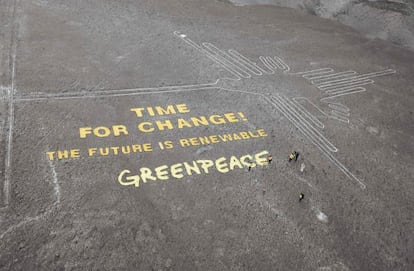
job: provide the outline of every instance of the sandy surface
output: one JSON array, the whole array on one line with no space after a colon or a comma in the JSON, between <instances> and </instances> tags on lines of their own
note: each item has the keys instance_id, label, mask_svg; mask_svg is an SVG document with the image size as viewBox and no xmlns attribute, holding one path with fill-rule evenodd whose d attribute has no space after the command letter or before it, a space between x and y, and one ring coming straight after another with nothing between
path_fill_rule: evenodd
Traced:
<instances>
[{"instance_id":1,"label":"sandy surface","mask_svg":"<svg viewBox=\"0 0 414 271\"><path fill-rule=\"evenodd\" d=\"M414 250L414 193L412 161L414 157L413 95L413 52L380 40L369 39L339 22L308 15L293 9L267 6L237 6L221 1L153 0L149 1L0 0L0 135L1 176L0 189L0 270L291 270L412 270ZM300 152L297 161L287 162L292 151Z\"/></svg>"}]
</instances>

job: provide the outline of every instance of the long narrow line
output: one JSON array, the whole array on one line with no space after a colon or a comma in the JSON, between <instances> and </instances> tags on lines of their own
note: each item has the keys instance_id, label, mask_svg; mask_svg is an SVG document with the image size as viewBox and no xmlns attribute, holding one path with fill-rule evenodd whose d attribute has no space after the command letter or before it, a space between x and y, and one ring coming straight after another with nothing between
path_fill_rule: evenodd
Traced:
<instances>
[{"instance_id":1,"label":"long narrow line","mask_svg":"<svg viewBox=\"0 0 414 271\"><path fill-rule=\"evenodd\" d=\"M267 58L269 64L272 65L273 69L275 70L279 69L283 69L283 66L281 65L271 57L266 57L266 60Z\"/></svg>"},{"instance_id":2,"label":"long narrow line","mask_svg":"<svg viewBox=\"0 0 414 271\"><path fill-rule=\"evenodd\" d=\"M347 121L348 117L347 114L345 114L339 111L333 110L332 110L331 114L334 116L342 118L345 120L346 119Z\"/></svg>"},{"instance_id":3,"label":"long narrow line","mask_svg":"<svg viewBox=\"0 0 414 271\"><path fill-rule=\"evenodd\" d=\"M203 43L204 49L203 47L203 51L207 52L218 61L230 69L236 72L240 77L245 78L249 78L251 77L250 74L249 74L244 71L239 67L231 62L227 59L221 55L220 54L219 52L221 50L217 49L218 51L217 51L207 43Z\"/></svg>"},{"instance_id":4,"label":"long narrow line","mask_svg":"<svg viewBox=\"0 0 414 271\"><path fill-rule=\"evenodd\" d=\"M305 119L297 112L295 108L290 102L287 98L280 96L277 97L282 101L284 106L288 109L290 113L294 115L304 127L307 127L312 134L314 134L316 139L317 139L324 144L329 151L336 152L339 150L327 139L315 128Z\"/></svg>"},{"instance_id":5,"label":"long narrow line","mask_svg":"<svg viewBox=\"0 0 414 271\"><path fill-rule=\"evenodd\" d=\"M356 93L365 92L366 90L365 88L361 88L359 87L352 91L343 93L340 93L326 97L323 98L319 101L327 101L325 100L335 98L339 97L352 94Z\"/></svg>"},{"instance_id":6,"label":"long narrow line","mask_svg":"<svg viewBox=\"0 0 414 271\"><path fill-rule=\"evenodd\" d=\"M326 91L326 93L333 92L337 90L345 89L347 88L359 86L363 86L372 84L376 83L374 81L370 79L366 79L366 80L352 82L350 83L346 83L339 85L328 87L322 88L318 88L324 91Z\"/></svg>"},{"instance_id":7,"label":"long narrow line","mask_svg":"<svg viewBox=\"0 0 414 271\"><path fill-rule=\"evenodd\" d=\"M333 74L318 76L313 78L312 81L313 84L320 84L316 82L319 82L330 81L330 80L342 77L351 76L356 74L356 72L354 71L343 71L345 72L331 73Z\"/></svg>"},{"instance_id":8,"label":"long narrow line","mask_svg":"<svg viewBox=\"0 0 414 271\"><path fill-rule=\"evenodd\" d=\"M364 85L365 86L370 84L356 84L358 85L348 86L344 87L330 90L325 92L325 94L333 95L331 94L333 93L342 92L351 91L357 89L365 89Z\"/></svg>"},{"instance_id":9,"label":"long narrow line","mask_svg":"<svg viewBox=\"0 0 414 271\"><path fill-rule=\"evenodd\" d=\"M339 82L344 81L348 81L354 79L366 79L383 76L391 74L393 74L397 71L391 69L387 69L389 70L386 70L375 72L365 74L349 77L350 78L340 79L334 80L329 83L329 85ZM324 86L326 85L322 85L320 86Z\"/></svg>"},{"instance_id":10,"label":"long narrow line","mask_svg":"<svg viewBox=\"0 0 414 271\"><path fill-rule=\"evenodd\" d=\"M293 73L290 74L295 75L301 75L306 78L305 76L313 74L316 75L318 73L328 72L332 72L335 71L331 68L322 68L318 69L306 71Z\"/></svg>"},{"instance_id":11,"label":"long narrow line","mask_svg":"<svg viewBox=\"0 0 414 271\"><path fill-rule=\"evenodd\" d=\"M326 116L326 113L323 111L315 104L307 98L305 97L294 97L296 98L291 99L296 101L299 100L304 100L308 103L310 104L317 110L322 114Z\"/></svg>"},{"instance_id":12,"label":"long narrow line","mask_svg":"<svg viewBox=\"0 0 414 271\"><path fill-rule=\"evenodd\" d=\"M328 103L328 107L334 110L339 111L345 113L347 113L348 117L350 114L350 109L346 106L342 104L338 103Z\"/></svg>"},{"instance_id":13,"label":"long narrow line","mask_svg":"<svg viewBox=\"0 0 414 271\"><path fill-rule=\"evenodd\" d=\"M270 64L268 62L266 58L262 56L260 56L259 59L263 64L269 71L265 71L266 74L274 74L275 72L272 68Z\"/></svg>"},{"instance_id":14,"label":"long narrow line","mask_svg":"<svg viewBox=\"0 0 414 271\"><path fill-rule=\"evenodd\" d=\"M318 140L316 140L314 135L312 133L308 128L308 127L302 125L295 116L291 114L290 110L286 107L283 105L284 101L283 101L279 99L281 97L272 96L271 99L272 102L283 115L292 122L293 125L303 133L306 137L319 146L323 149L324 152L329 152L331 151L327 149L325 145L321 144Z\"/></svg>"},{"instance_id":15,"label":"long narrow line","mask_svg":"<svg viewBox=\"0 0 414 271\"><path fill-rule=\"evenodd\" d=\"M347 118L341 117L334 114L331 114L329 117L338 121L346 123L349 123L349 119Z\"/></svg>"},{"instance_id":16,"label":"long narrow line","mask_svg":"<svg viewBox=\"0 0 414 271\"><path fill-rule=\"evenodd\" d=\"M283 70L286 72L288 72L290 69L290 67L280 58L276 56L274 57L275 61L276 61L281 65Z\"/></svg>"},{"instance_id":17,"label":"long narrow line","mask_svg":"<svg viewBox=\"0 0 414 271\"><path fill-rule=\"evenodd\" d=\"M356 73L350 73L346 75L340 75L334 76L327 78L326 78L322 80L321 79L317 80L312 80L311 83L317 86L323 86L327 84L330 84L336 80L341 79L348 79L356 75L358 73L354 72Z\"/></svg>"},{"instance_id":18,"label":"long narrow line","mask_svg":"<svg viewBox=\"0 0 414 271\"><path fill-rule=\"evenodd\" d=\"M344 88L333 90L329 92L327 92L325 93L331 96L343 93L347 93L352 92L356 90L361 90L366 91L366 88L359 86L353 86L345 88Z\"/></svg>"},{"instance_id":19,"label":"long narrow line","mask_svg":"<svg viewBox=\"0 0 414 271\"><path fill-rule=\"evenodd\" d=\"M5 177L3 190L4 198L4 204L7 208L10 202L10 193L11 177L12 169L11 165L13 142L14 116L14 103L15 81L16 64L17 44L17 32L18 30L16 18L17 10L17 0L15 0L13 4L13 9L12 13L13 23L11 35L11 54L10 56L12 65L11 70L11 87L8 92L9 104L8 103L9 111L8 113L9 117L9 122L7 142L6 156L5 171Z\"/></svg>"},{"instance_id":20,"label":"long narrow line","mask_svg":"<svg viewBox=\"0 0 414 271\"><path fill-rule=\"evenodd\" d=\"M231 60L238 65L246 72L251 74L258 75L258 76L262 75L262 72L261 72L253 66L253 67L247 62L232 53L232 50L228 50L228 53Z\"/></svg>"},{"instance_id":21,"label":"long narrow line","mask_svg":"<svg viewBox=\"0 0 414 271\"><path fill-rule=\"evenodd\" d=\"M239 62L234 58L230 55L224 51L218 48L214 45L210 43L203 43L203 46L220 57L233 66L237 69L245 74L245 77L243 78L250 78L251 76L251 74L249 72L249 68L244 66L243 64Z\"/></svg>"},{"instance_id":22,"label":"long narrow line","mask_svg":"<svg viewBox=\"0 0 414 271\"><path fill-rule=\"evenodd\" d=\"M325 142L321 142L320 138L307 126L303 125L297 115L292 113L291 110L286 105L284 99L283 101L279 95L279 97L273 96L272 99L274 102L278 103L280 108L285 111L285 113L289 115L290 119L291 118L295 125L298 129L302 129L307 136L322 146L323 149L329 152L331 151L328 146Z\"/></svg>"},{"instance_id":23,"label":"long narrow line","mask_svg":"<svg viewBox=\"0 0 414 271\"><path fill-rule=\"evenodd\" d=\"M256 75L261 75L266 72L265 71L255 63L250 60L243 55L238 52L238 51L230 49L229 52L232 56L236 58L240 61L244 63L251 68L251 69L256 70Z\"/></svg>"},{"instance_id":24,"label":"long narrow line","mask_svg":"<svg viewBox=\"0 0 414 271\"><path fill-rule=\"evenodd\" d=\"M325 138L323 134L306 120L296 109L294 104L287 98L283 96L279 96L279 98L283 103L283 104L289 111L292 114L296 117L303 126L307 128L322 145L325 145L328 150L332 152L337 152L338 150L329 140Z\"/></svg>"},{"instance_id":25,"label":"long narrow line","mask_svg":"<svg viewBox=\"0 0 414 271\"><path fill-rule=\"evenodd\" d=\"M351 172L340 162L328 151L325 150L319 143L315 141L307 135L306 131L305 131L296 125L295 124L295 122L290 115L282 110L281 111L280 105L276 104L273 100L270 100L270 104L271 102L284 116L296 126L303 135L309 137L310 141L320 150L321 150L324 155L338 168L345 174L348 178L357 182L361 189L366 189L366 185L361 181Z\"/></svg>"},{"instance_id":26,"label":"long narrow line","mask_svg":"<svg viewBox=\"0 0 414 271\"><path fill-rule=\"evenodd\" d=\"M197 50L201 53L205 55L213 61L220 65L226 70L232 74L236 79L236 80L240 80L242 78L241 74L240 74L233 70L224 63L223 63L219 60L213 55L207 51L205 50L199 45L194 42L190 39L184 34L179 33L181 32L175 31L174 34L192 47Z\"/></svg>"},{"instance_id":27,"label":"long narrow line","mask_svg":"<svg viewBox=\"0 0 414 271\"><path fill-rule=\"evenodd\" d=\"M217 86L214 86L210 87L201 88L189 89L175 89L171 90L155 91L149 91L126 93L119 93L121 94L116 93L101 95L86 95L82 96L76 95L77 96L59 97L55 97L52 99L57 100L66 100L75 99L92 98L113 97L133 96L144 95L153 94L174 93L184 92L197 91L209 90L213 89L217 89ZM43 100L48 100L51 98L47 97L42 97L40 98L21 98L15 99L15 102L40 101Z\"/></svg>"},{"instance_id":28,"label":"long narrow line","mask_svg":"<svg viewBox=\"0 0 414 271\"><path fill-rule=\"evenodd\" d=\"M236 77L236 80L240 80L241 78L245 78L243 75L234 69L233 68L233 67L228 65L223 59L209 52L208 50L202 49L201 52L205 54L208 57L215 62L219 64L225 69L231 73Z\"/></svg>"},{"instance_id":29,"label":"long narrow line","mask_svg":"<svg viewBox=\"0 0 414 271\"><path fill-rule=\"evenodd\" d=\"M211 83L195 85L168 86L161 87L145 88L118 89L116 90L101 90L85 92L77 92L55 93L29 94L23 95L15 98L15 100L32 99L49 98L70 97L77 96L94 95L96 96L108 94L115 94L134 93L156 91L178 90L183 89L193 89L200 88L213 87L217 85L219 80L218 79L215 83Z\"/></svg>"},{"instance_id":30,"label":"long narrow line","mask_svg":"<svg viewBox=\"0 0 414 271\"><path fill-rule=\"evenodd\" d=\"M313 70L303 72L293 73L295 75L303 75L301 76L309 80L312 80L313 77L316 77L321 75L330 74L335 71L331 68L323 68L319 69Z\"/></svg>"},{"instance_id":31,"label":"long narrow line","mask_svg":"<svg viewBox=\"0 0 414 271\"><path fill-rule=\"evenodd\" d=\"M330 85L324 86L318 86L319 89L323 90L327 90L344 87L348 86L361 84L361 83L366 85L375 83L376 82L371 79L355 79L357 80L352 80L338 83Z\"/></svg>"},{"instance_id":32,"label":"long narrow line","mask_svg":"<svg viewBox=\"0 0 414 271\"><path fill-rule=\"evenodd\" d=\"M304 115L317 126L322 129L324 128L324 124L320 122L317 118L310 113L308 111L304 106L297 101L298 100L293 99L293 101L297 107L299 111L301 111L303 115Z\"/></svg>"}]
</instances>

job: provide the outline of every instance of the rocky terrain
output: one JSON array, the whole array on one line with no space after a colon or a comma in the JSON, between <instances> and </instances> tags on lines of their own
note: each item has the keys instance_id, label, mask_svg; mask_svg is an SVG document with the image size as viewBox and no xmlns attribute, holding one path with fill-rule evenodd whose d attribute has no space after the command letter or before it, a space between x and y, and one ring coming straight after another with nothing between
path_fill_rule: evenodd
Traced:
<instances>
[{"instance_id":1,"label":"rocky terrain","mask_svg":"<svg viewBox=\"0 0 414 271\"><path fill-rule=\"evenodd\" d=\"M336 20L361 32L371 38L378 38L383 40L387 40L397 45L414 50L414 1L410 0L229 0L236 5L273 5L298 9L303 11L309 14L313 14L321 17Z\"/></svg>"}]
</instances>

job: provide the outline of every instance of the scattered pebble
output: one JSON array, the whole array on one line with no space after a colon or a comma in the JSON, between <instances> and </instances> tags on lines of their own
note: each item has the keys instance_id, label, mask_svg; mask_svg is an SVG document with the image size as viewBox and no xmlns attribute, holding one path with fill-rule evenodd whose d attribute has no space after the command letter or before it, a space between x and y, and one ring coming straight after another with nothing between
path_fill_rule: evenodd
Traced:
<instances>
[{"instance_id":1,"label":"scattered pebble","mask_svg":"<svg viewBox=\"0 0 414 271\"><path fill-rule=\"evenodd\" d=\"M379 133L379 129L375 127L370 126L366 128L369 133L373 135L378 135Z\"/></svg>"},{"instance_id":2,"label":"scattered pebble","mask_svg":"<svg viewBox=\"0 0 414 271\"><path fill-rule=\"evenodd\" d=\"M316 210L316 215L318 220L324 223L327 223L328 221L328 216L321 211L320 210Z\"/></svg>"}]
</instances>

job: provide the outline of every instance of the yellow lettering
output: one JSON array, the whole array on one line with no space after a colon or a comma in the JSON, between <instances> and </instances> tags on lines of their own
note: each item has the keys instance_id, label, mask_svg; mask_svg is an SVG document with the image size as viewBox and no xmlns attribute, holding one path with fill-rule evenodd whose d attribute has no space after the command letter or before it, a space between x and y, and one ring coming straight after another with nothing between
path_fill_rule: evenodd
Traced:
<instances>
[{"instance_id":1,"label":"yellow lettering","mask_svg":"<svg viewBox=\"0 0 414 271\"><path fill-rule=\"evenodd\" d=\"M223 142L231 141L233 140L233 136L232 138L231 134L226 134L222 135L219 135L220 140L224 141Z\"/></svg>"},{"instance_id":2,"label":"yellow lettering","mask_svg":"<svg viewBox=\"0 0 414 271\"><path fill-rule=\"evenodd\" d=\"M122 146L121 149L122 153L125 154L129 154L131 151L131 147L129 146Z\"/></svg>"},{"instance_id":3,"label":"yellow lettering","mask_svg":"<svg viewBox=\"0 0 414 271\"><path fill-rule=\"evenodd\" d=\"M187 107L187 105L185 104L177 104L176 107L179 113L189 113L190 111Z\"/></svg>"},{"instance_id":4,"label":"yellow lettering","mask_svg":"<svg viewBox=\"0 0 414 271\"><path fill-rule=\"evenodd\" d=\"M152 144L150 143L147 143L143 144L144 153L145 152L149 152L153 151Z\"/></svg>"},{"instance_id":5,"label":"yellow lettering","mask_svg":"<svg viewBox=\"0 0 414 271\"><path fill-rule=\"evenodd\" d=\"M108 156L109 154L109 148L107 147L103 148L99 148L99 152L101 156Z\"/></svg>"},{"instance_id":6,"label":"yellow lettering","mask_svg":"<svg viewBox=\"0 0 414 271\"><path fill-rule=\"evenodd\" d=\"M128 135L127 127L123 125L114 125L113 128L114 136L120 136L121 134Z\"/></svg>"},{"instance_id":7,"label":"yellow lettering","mask_svg":"<svg viewBox=\"0 0 414 271\"><path fill-rule=\"evenodd\" d=\"M181 147L186 147L191 145L188 139L180 139L180 142L179 140Z\"/></svg>"},{"instance_id":8,"label":"yellow lettering","mask_svg":"<svg viewBox=\"0 0 414 271\"><path fill-rule=\"evenodd\" d=\"M156 121L156 124L159 130L162 131L166 128L169 128L167 129L172 130L174 128L170 120L167 120L163 122L161 121Z\"/></svg>"},{"instance_id":9,"label":"yellow lettering","mask_svg":"<svg viewBox=\"0 0 414 271\"><path fill-rule=\"evenodd\" d=\"M143 122L138 124L138 130L145 133L149 133L154 131L155 130L152 126L152 123L150 122ZM149 128L144 128L147 126L149 126Z\"/></svg>"},{"instance_id":10,"label":"yellow lettering","mask_svg":"<svg viewBox=\"0 0 414 271\"><path fill-rule=\"evenodd\" d=\"M98 126L100 127L96 127L93 131L94 135L98 137L108 137L111 133L110 129L106 127L102 126Z\"/></svg>"},{"instance_id":11,"label":"yellow lettering","mask_svg":"<svg viewBox=\"0 0 414 271\"><path fill-rule=\"evenodd\" d=\"M251 161L253 161L253 157L250 155L245 155L241 157L240 158L240 162L244 165L248 167L252 167L252 168L256 166L256 164Z\"/></svg>"},{"instance_id":12,"label":"yellow lettering","mask_svg":"<svg viewBox=\"0 0 414 271\"><path fill-rule=\"evenodd\" d=\"M164 142L165 148L168 149L172 149L173 147L173 142L169 140L168 140Z\"/></svg>"},{"instance_id":13,"label":"yellow lettering","mask_svg":"<svg viewBox=\"0 0 414 271\"><path fill-rule=\"evenodd\" d=\"M196 162L195 161L191 162L194 164L190 165L189 163L185 162L183 163L187 173L187 175L191 176L193 171L194 172L197 174L201 174L201 172Z\"/></svg>"},{"instance_id":14,"label":"yellow lettering","mask_svg":"<svg viewBox=\"0 0 414 271\"><path fill-rule=\"evenodd\" d=\"M174 105L167 105L167 108L165 109L160 106L156 106L155 109L159 115L163 115L165 114L167 115L172 114L176 114L176 112L173 106Z\"/></svg>"},{"instance_id":15,"label":"yellow lettering","mask_svg":"<svg viewBox=\"0 0 414 271\"><path fill-rule=\"evenodd\" d=\"M66 158L65 159L69 158L69 152L66 150L62 151L57 151L57 155L59 160Z\"/></svg>"},{"instance_id":16,"label":"yellow lettering","mask_svg":"<svg viewBox=\"0 0 414 271\"><path fill-rule=\"evenodd\" d=\"M243 168L242 164L240 162L237 158L238 157L233 156L232 155L230 159L229 166L230 170L234 170L234 169L236 166L240 168L241 169Z\"/></svg>"},{"instance_id":17,"label":"yellow lettering","mask_svg":"<svg viewBox=\"0 0 414 271\"><path fill-rule=\"evenodd\" d=\"M144 167L140 169L140 173L142 181L145 183L146 183L148 179L149 180L156 181L156 177L153 176L152 173L151 169Z\"/></svg>"},{"instance_id":18,"label":"yellow lettering","mask_svg":"<svg viewBox=\"0 0 414 271\"><path fill-rule=\"evenodd\" d=\"M147 110L150 116L155 116L155 114L152 108L153 107L147 107Z\"/></svg>"},{"instance_id":19,"label":"yellow lettering","mask_svg":"<svg viewBox=\"0 0 414 271\"><path fill-rule=\"evenodd\" d=\"M88 151L88 156L92 156L97 152L97 148L89 148Z\"/></svg>"},{"instance_id":20,"label":"yellow lettering","mask_svg":"<svg viewBox=\"0 0 414 271\"><path fill-rule=\"evenodd\" d=\"M205 116L200 116L199 118L193 117L191 117L191 120L194 126L200 126L200 124L203 125L208 126L209 124L209 123Z\"/></svg>"},{"instance_id":21,"label":"yellow lettering","mask_svg":"<svg viewBox=\"0 0 414 271\"><path fill-rule=\"evenodd\" d=\"M189 139L192 146L196 146L200 145L199 140L198 142L197 138L191 138Z\"/></svg>"},{"instance_id":22,"label":"yellow lettering","mask_svg":"<svg viewBox=\"0 0 414 271\"><path fill-rule=\"evenodd\" d=\"M224 173L225 173L229 172L229 168L227 167L227 163L225 163L226 158L224 157L222 157L218 159L215 162L216 168L219 172Z\"/></svg>"},{"instance_id":23,"label":"yellow lettering","mask_svg":"<svg viewBox=\"0 0 414 271\"><path fill-rule=\"evenodd\" d=\"M240 132L240 136L244 139L249 139L250 138L248 134L249 133L244 132Z\"/></svg>"},{"instance_id":24,"label":"yellow lettering","mask_svg":"<svg viewBox=\"0 0 414 271\"><path fill-rule=\"evenodd\" d=\"M226 123L226 121L222 116L218 115L212 115L209 117L209 121L213 124L222 124Z\"/></svg>"},{"instance_id":25,"label":"yellow lettering","mask_svg":"<svg viewBox=\"0 0 414 271\"><path fill-rule=\"evenodd\" d=\"M122 170L118 177L118 181L121 185L126 186L134 185L137 187L139 187L139 181L140 179L138 175L132 176L130 176L126 177L127 182L124 182L123 179L124 175L127 174L132 173L128 170Z\"/></svg>"},{"instance_id":26,"label":"yellow lettering","mask_svg":"<svg viewBox=\"0 0 414 271\"><path fill-rule=\"evenodd\" d=\"M169 179L168 174L168 170L167 172L168 167L167 165L164 165L160 166L156 168L155 167L155 172L158 179L161 180L167 180Z\"/></svg>"},{"instance_id":27,"label":"yellow lettering","mask_svg":"<svg viewBox=\"0 0 414 271\"><path fill-rule=\"evenodd\" d=\"M219 143L219 141L217 135L213 135L209 136L211 143Z\"/></svg>"},{"instance_id":28,"label":"yellow lettering","mask_svg":"<svg viewBox=\"0 0 414 271\"><path fill-rule=\"evenodd\" d=\"M144 111L144 108L131 108L130 111L135 112L137 117L141 117L143 116L142 112Z\"/></svg>"},{"instance_id":29,"label":"yellow lettering","mask_svg":"<svg viewBox=\"0 0 414 271\"><path fill-rule=\"evenodd\" d=\"M118 153L119 147L111 147L111 148L113 151L114 155L118 155Z\"/></svg>"},{"instance_id":30,"label":"yellow lettering","mask_svg":"<svg viewBox=\"0 0 414 271\"><path fill-rule=\"evenodd\" d=\"M185 120L180 118L180 119L177 120L177 125L179 129L181 129L185 127L191 128L192 127L190 123L189 123Z\"/></svg>"},{"instance_id":31,"label":"yellow lettering","mask_svg":"<svg viewBox=\"0 0 414 271\"><path fill-rule=\"evenodd\" d=\"M261 152L256 154L255 156L255 160L258 165L264 166L269 164L268 156L269 152L267 151L263 151ZM266 157L263 157L264 156Z\"/></svg>"},{"instance_id":32,"label":"yellow lettering","mask_svg":"<svg viewBox=\"0 0 414 271\"><path fill-rule=\"evenodd\" d=\"M132 150L134 153L137 152L142 152L142 148L141 145L134 144L136 145L132 145Z\"/></svg>"},{"instance_id":33,"label":"yellow lettering","mask_svg":"<svg viewBox=\"0 0 414 271\"><path fill-rule=\"evenodd\" d=\"M241 140L241 138L238 134L234 133L233 136L233 140Z\"/></svg>"},{"instance_id":34,"label":"yellow lettering","mask_svg":"<svg viewBox=\"0 0 414 271\"><path fill-rule=\"evenodd\" d=\"M260 137L260 135L253 133L255 132L250 131L248 132L250 137L252 138L256 138Z\"/></svg>"},{"instance_id":35,"label":"yellow lettering","mask_svg":"<svg viewBox=\"0 0 414 271\"><path fill-rule=\"evenodd\" d=\"M80 158L80 149L71 149L70 152L70 157L73 158Z\"/></svg>"},{"instance_id":36,"label":"yellow lettering","mask_svg":"<svg viewBox=\"0 0 414 271\"><path fill-rule=\"evenodd\" d=\"M80 138L86 138L88 134L91 134L92 132L92 128L90 127L81 127L80 129L79 127Z\"/></svg>"},{"instance_id":37,"label":"yellow lettering","mask_svg":"<svg viewBox=\"0 0 414 271\"><path fill-rule=\"evenodd\" d=\"M230 123L239 122L239 120L234 113L227 113L223 115L225 116L225 117Z\"/></svg>"},{"instance_id":38,"label":"yellow lettering","mask_svg":"<svg viewBox=\"0 0 414 271\"><path fill-rule=\"evenodd\" d=\"M207 175L209 172L209 168L213 166L214 165L213 161L209 160L197 160L198 163L200 163L202 168Z\"/></svg>"},{"instance_id":39,"label":"yellow lettering","mask_svg":"<svg viewBox=\"0 0 414 271\"><path fill-rule=\"evenodd\" d=\"M56 153L52 151L49 151L45 153L47 154L50 161L53 161L54 159L54 153Z\"/></svg>"},{"instance_id":40,"label":"yellow lettering","mask_svg":"<svg viewBox=\"0 0 414 271\"><path fill-rule=\"evenodd\" d=\"M182 163L177 163L179 164L175 164L170 167L170 169L172 177L179 179L183 178L185 176L181 173L183 172L182 165Z\"/></svg>"},{"instance_id":41,"label":"yellow lettering","mask_svg":"<svg viewBox=\"0 0 414 271\"><path fill-rule=\"evenodd\" d=\"M210 144L210 141L208 137L206 136L204 137L199 137L199 140L201 145L205 145Z\"/></svg>"}]
</instances>

